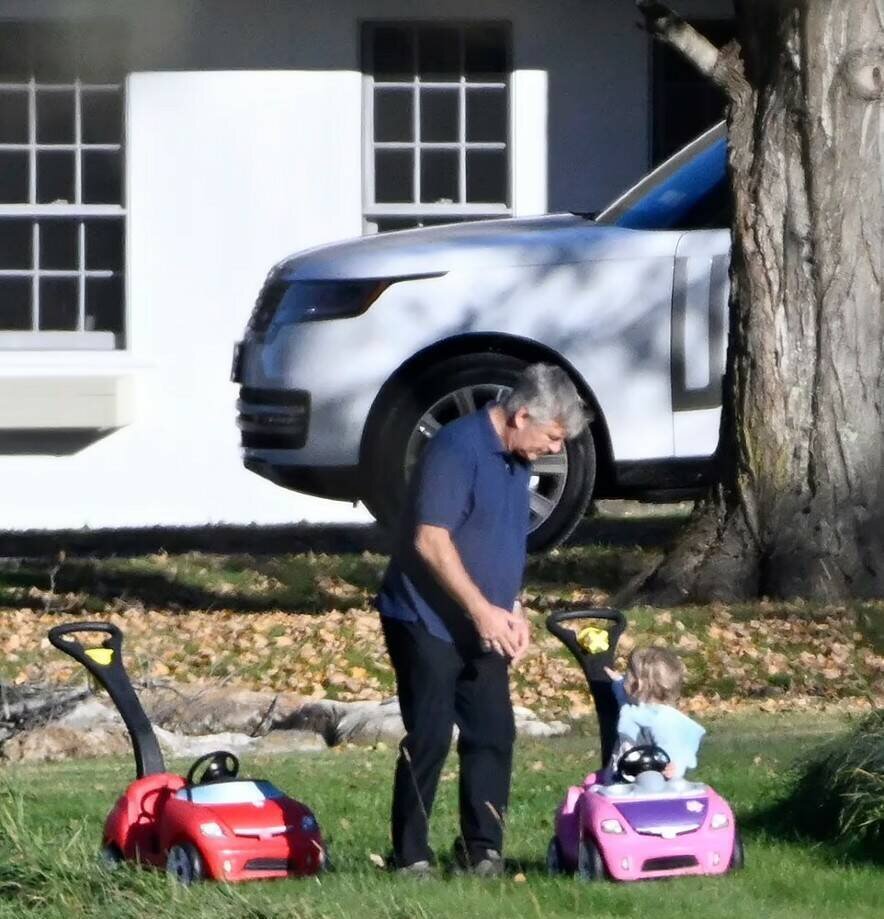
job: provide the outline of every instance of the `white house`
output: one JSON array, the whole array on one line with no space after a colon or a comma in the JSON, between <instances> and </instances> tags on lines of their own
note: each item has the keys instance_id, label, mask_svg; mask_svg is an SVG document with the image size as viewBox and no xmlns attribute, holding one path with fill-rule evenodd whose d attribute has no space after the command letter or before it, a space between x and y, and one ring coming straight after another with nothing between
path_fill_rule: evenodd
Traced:
<instances>
[{"instance_id":1,"label":"white house","mask_svg":"<svg viewBox=\"0 0 884 919\"><path fill-rule=\"evenodd\" d=\"M716 118L720 100L636 27L638 16L629 0L154 0L0 0L0 529L132 526L367 519L363 510L282 490L242 469L229 362L266 271L285 254L328 241L404 226L496 215L597 210L656 161ZM729 32L730 0L678 0L677 7L720 39Z\"/></svg>"}]
</instances>

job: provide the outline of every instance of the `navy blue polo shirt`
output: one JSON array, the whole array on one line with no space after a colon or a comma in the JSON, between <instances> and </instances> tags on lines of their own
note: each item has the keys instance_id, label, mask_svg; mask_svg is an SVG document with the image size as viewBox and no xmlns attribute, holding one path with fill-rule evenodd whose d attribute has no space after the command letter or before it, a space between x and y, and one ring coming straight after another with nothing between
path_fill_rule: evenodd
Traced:
<instances>
[{"instance_id":1,"label":"navy blue polo shirt","mask_svg":"<svg viewBox=\"0 0 884 919\"><path fill-rule=\"evenodd\" d=\"M399 540L375 603L383 616L411 622L421 621L433 636L452 642L452 632L463 634L474 633L464 611L440 587L414 549L414 535L419 524L437 525L448 530L470 577L488 601L510 611L522 588L529 521L529 494L530 464L507 452L490 419L488 409L483 409L445 425L426 447L411 482L408 504Z\"/></svg>"}]
</instances>

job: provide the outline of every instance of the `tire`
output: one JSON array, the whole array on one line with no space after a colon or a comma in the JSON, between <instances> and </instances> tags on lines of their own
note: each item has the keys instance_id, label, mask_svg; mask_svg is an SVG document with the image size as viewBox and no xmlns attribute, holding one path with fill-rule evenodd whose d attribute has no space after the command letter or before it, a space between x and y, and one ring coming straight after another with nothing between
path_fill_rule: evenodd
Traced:
<instances>
[{"instance_id":1,"label":"tire","mask_svg":"<svg viewBox=\"0 0 884 919\"><path fill-rule=\"evenodd\" d=\"M167 855L166 868L167 873L184 886L190 886L205 879L205 871L202 859L196 847L192 843L174 844L169 850Z\"/></svg>"},{"instance_id":2,"label":"tire","mask_svg":"<svg viewBox=\"0 0 884 919\"><path fill-rule=\"evenodd\" d=\"M742 838L739 828L735 825L734 832L734 840L732 854L728 866L728 871L738 871L743 869L745 865L745 856Z\"/></svg>"},{"instance_id":3,"label":"tire","mask_svg":"<svg viewBox=\"0 0 884 919\"><path fill-rule=\"evenodd\" d=\"M114 843L108 843L103 846L99 853L99 861L102 868L107 871L115 871L123 863L124 859L123 855L119 847Z\"/></svg>"},{"instance_id":4,"label":"tire","mask_svg":"<svg viewBox=\"0 0 884 919\"><path fill-rule=\"evenodd\" d=\"M546 861L547 873L550 876L557 876L565 874L564 860L558 838L554 835L550 840L547 851Z\"/></svg>"},{"instance_id":5,"label":"tire","mask_svg":"<svg viewBox=\"0 0 884 919\"><path fill-rule=\"evenodd\" d=\"M581 838L578 848L578 857L577 874L582 881L589 882L597 882L607 879L607 873L601 853L594 839L590 837Z\"/></svg>"},{"instance_id":6,"label":"tire","mask_svg":"<svg viewBox=\"0 0 884 919\"><path fill-rule=\"evenodd\" d=\"M363 477L368 483L368 493L362 497L370 511L387 528L395 527L403 506L408 476L423 447L440 426L503 395L513 385L528 362L506 355L488 352L451 358L430 366L415 377L396 383L373 413L363 448ZM528 540L529 552L553 548L569 536L582 518L592 496L596 467L596 456L591 432L588 426L579 437L567 442L560 457L545 458L546 468L532 482L532 525Z\"/></svg>"}]
</instances>

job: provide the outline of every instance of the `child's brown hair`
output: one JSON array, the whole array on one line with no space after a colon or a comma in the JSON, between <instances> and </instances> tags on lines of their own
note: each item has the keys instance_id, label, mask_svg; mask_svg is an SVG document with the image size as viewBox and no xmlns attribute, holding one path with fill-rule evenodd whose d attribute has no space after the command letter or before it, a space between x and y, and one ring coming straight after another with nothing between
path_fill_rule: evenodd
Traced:
<instances>
[{"instance_id":1,"label":"child's brown hair","mask_svg":"<svg viewBox=\"0 0 884 919\"><path fill-rule=\"evenodd\" d=\"M685 674L684 664L674 652L666 648L654 647L634 649L629 657L627 673L625 677L624 686L627 693L638 702L673 704L679 699Z\"/></svg>"}]
</instances>

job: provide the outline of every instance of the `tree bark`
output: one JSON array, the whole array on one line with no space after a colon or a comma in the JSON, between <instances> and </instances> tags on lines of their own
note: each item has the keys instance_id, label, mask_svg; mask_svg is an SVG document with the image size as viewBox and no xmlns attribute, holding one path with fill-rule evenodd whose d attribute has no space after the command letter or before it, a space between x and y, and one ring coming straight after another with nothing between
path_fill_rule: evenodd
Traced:
<instances>
[{"instance_id":1,"label":"tree bark","mask_svg":"<svg viewBox=\"0 0 884 919\"><path fill-rule=\"evenodd\" d=\"M739 39L710 60L709 43L660 3L638 0L649 30L675 47L726 90L728 99L729 165L735 212L732 234L730 328L719 447L719 486L696 510L681 538L633 598L663 604L799 596L828 600L884 596L884 137L884 0L734 0Z\"/></svg>"}]
</instances>

